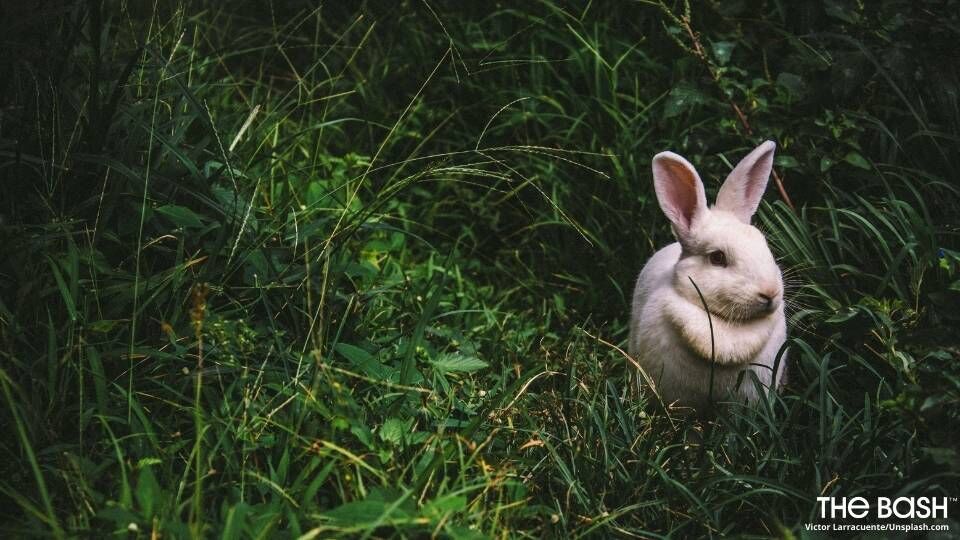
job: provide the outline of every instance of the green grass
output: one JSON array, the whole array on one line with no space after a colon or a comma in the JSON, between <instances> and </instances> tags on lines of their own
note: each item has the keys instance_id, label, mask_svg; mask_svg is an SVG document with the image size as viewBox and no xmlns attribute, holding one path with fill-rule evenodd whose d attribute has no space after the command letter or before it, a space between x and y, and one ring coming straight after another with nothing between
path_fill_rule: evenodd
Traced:
<instances>
[{"instance_id":1,"label":"green grass","mask_svg":"<svg viewBox=\"0 0 960 540\"><path fill-rule=\"evenodd\" d=\"M864 8L847 2L700 5L523 3L465 6L435 2L371 2L306 9L295 2L74 2L18 13L0 11L0 174L5 192L0 204L0 508L0 529L5 537L427 537L707 536L808 537L817 496L959 495L960 357L957 307L960 303L960 192L953 181L960 166L960 80L950 57L958 35L957 6L921 9L904 0ZM709 422L664 414L641 385L624 353L632 283L646 259L671 236L653 196L649 160L664 148L684 154L698 167L711 194L739 156L768 137L779 142L776 168L794 208L771 185L758 220L789 278L790 336L789 386L753 407L732 404Z\"/></svg>"}]
</instances>

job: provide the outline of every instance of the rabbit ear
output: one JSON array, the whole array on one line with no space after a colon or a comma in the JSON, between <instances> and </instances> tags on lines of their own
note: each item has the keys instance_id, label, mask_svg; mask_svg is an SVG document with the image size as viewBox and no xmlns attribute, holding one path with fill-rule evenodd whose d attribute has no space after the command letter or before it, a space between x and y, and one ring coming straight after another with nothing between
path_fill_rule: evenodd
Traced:
<instances>
[{"instance_id":1,"label":"rabbit ear","mask_svg":"<svg viewBox=\"0 0 960 540\"><path fill-rule=\"evenodd\" d=\"M773 141L765 141L742 159L728 176L719 190L716 201L716 208L730 212L737 216L743 222L749 224L752 216L756 211L767 185L772 169L774 153L776 146Z\"/></svg>"},{"instance_id":2,"label":"rabbit ear","mask_svg":"<svg viewBox=\"0 0 960 540\"><path fill-rule=\"evenodd\" d=\"M671 152L661 152L654 157L652 164L655 191L661 208L673 225L675 234L681 242L688 236L694 223L706 210L706 199L703 185L694 167L682 157Z\"/></svg>"}]
</instances>

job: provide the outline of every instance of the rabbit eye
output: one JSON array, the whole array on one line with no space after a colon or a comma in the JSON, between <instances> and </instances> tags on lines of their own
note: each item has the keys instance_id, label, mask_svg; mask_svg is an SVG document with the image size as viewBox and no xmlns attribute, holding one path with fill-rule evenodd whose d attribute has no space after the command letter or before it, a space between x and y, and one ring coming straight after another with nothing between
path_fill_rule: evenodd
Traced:
<instances>
[{"instance_id":1,"label":"rabbit eye","mask_svg":"<svg viewBox=\"0 0 960 540\"><path fill-rule=\"evenodd\" d=\"M716 266L727 267L727 260L724 252L720 250L712 251L708 256L709 260L712 265Z\"/></svg>"}]
</instances>

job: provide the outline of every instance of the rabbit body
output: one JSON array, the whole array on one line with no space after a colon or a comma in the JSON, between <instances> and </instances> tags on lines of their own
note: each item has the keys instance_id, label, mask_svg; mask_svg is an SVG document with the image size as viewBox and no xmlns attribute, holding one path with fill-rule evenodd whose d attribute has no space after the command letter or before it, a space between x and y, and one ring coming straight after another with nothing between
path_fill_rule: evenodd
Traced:
<instances>
[{"instance_id":1,"label":"rabbit body","mask_svg":"<svg viewBox=\"0 0 960 540\"><path fill-rule=\"evenodd\" d=\"M786 338L782 276L761 232L750 224L771 172L774 144L767 141L744 158L725 181L713 208L707 208L703 186L694 168L680 156L665 151L654 158L654 182L661 207L671 222L678 241L657 251L643 268L637 280L633 296L629 348L665 404L674 403L708 413L713 400L742 399L753 401L758 397L758 388L747 371L753 372L763 388L779 387L784 381L786 355L776 358ZM710 313L709 319L703 307L705 301Z\"/></svg>"}]
</instances>

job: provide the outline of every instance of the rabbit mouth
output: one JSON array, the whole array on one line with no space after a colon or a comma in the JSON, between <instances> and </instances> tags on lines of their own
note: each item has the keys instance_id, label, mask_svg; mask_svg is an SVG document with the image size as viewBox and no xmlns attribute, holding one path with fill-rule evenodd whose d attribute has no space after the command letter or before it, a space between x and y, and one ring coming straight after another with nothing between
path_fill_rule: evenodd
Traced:
<instances>
[{"instance_id":1,"label":"rabbit mouth","mask_svg":"<svg viewBox=\"0 0 960 540\"><path fill-rule=\"evenodd\" d=\"M767 303L754 305L730 304L718 309L710 307L709 311L712 316L730 323L742 323L764 318L772 315L776 310L778 302L765 302Z\"/></svg>"}]
</instances>

